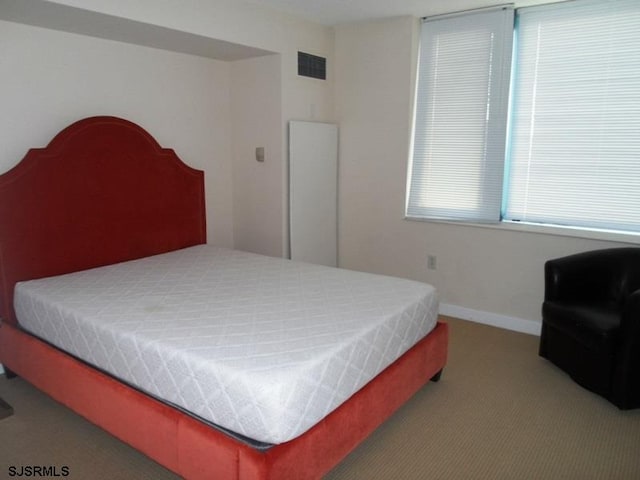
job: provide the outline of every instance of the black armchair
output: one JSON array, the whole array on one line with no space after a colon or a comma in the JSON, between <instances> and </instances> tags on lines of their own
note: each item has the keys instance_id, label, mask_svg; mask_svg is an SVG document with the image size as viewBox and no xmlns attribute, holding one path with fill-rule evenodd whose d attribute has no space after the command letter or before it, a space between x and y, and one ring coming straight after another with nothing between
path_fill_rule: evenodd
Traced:
<instances>
[{"instance_id":1,"label":"black armchair","mask_svg":"<svg viewBox=\"0 0 640 480\"><path fill-rule=\"evenodd\" d=\"M615 248L587 252L547 261L545 265L545 297L542 309L542 327L539 353L569 374L578 384L604 397L621 409L640 408L640 248Z\"/></svg>"}]
</instances>

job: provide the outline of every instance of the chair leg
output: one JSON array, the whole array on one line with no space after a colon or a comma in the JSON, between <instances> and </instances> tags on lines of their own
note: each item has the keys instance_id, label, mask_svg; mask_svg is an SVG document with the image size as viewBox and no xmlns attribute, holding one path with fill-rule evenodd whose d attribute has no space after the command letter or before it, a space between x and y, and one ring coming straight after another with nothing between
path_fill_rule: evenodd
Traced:
<instances>
[{"instance_id":1,"label":"chair leg","mask_svg":"<svg viewBox=\"0 0 640 480\"><path fill-rule=\"evenodd\" d=\"M541 331L539 342L539 348L538 353L540 357L547 358L547 353L546 338L547 334L546 330L546 326L543 320Z\"/></svg>"},{"instance_id":2,"label":"chair leg","mask_svg":"<svg viewBox=\"0 0 640 480\"><path fill-rule=\"evenodd\" d=\"M5 366L3 366L6 378L9 379L11 379L17 377L17 374Z\"/></svg>"}]
</instances>

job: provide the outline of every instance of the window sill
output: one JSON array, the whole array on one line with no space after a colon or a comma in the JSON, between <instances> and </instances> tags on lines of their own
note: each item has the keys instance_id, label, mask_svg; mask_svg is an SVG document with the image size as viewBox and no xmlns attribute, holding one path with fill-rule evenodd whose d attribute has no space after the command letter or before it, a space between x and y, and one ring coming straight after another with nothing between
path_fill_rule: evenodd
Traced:
<instances>
[{"instance_id":1,"label":"window sill","mask_svg":"<svg viewBox=\"0 0 640 480\"><path fill-rule=\"evenodd\" d=\"M627 232L590 229L575 227L569 227L556 225L538 224L523 222L502 221L498 223L483 223L461 222L405 216L405 220L435 223L463 226L495 229L501 230L570 237L633 244L640 244L640 234Z\"/></svg>"}]
</instances>

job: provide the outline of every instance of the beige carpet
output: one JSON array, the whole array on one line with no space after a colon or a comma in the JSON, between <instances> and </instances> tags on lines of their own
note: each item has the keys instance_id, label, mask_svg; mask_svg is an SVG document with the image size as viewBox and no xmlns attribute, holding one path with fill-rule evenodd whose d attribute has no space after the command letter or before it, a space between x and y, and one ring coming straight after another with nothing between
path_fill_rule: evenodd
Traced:
<instances>
[{"instance_id":1,"label":"beige carpet","mask_svg":"<svg viewBox=\"0 0 640 480\"><path fill-rule=\"evenodd\" d=\"M627 480L640 479L640 410L623 412L573 383L567 376L537 355L538 338L459 320L449 319L451 325L450 358L440 382L428 385L327 476L327 480L366 479L506 479ZM14 407L15 415L0 421L0 478L9 478L9 466L42 465L68 466L70 479L176 479L174 475L54 402L19 379L7 380L0 376L0 396Z\"/></svg>"}]
</instances>

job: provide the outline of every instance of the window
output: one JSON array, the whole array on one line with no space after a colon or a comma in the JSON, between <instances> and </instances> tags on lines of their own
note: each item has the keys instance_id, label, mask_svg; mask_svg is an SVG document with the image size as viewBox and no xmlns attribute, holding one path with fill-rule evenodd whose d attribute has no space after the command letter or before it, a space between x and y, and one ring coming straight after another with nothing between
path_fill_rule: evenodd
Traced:
<instances>
[{"instance_id":1,"label":"window","mask_svg":"<svg viewBox=\"0 0 640 480\"><path fill-rule=\"evenodd\" d=\"M421 45L414 131L413 158L407 209L408 216L456 220L496 221L500 214L509 75L513 21L513 9L502 8L471 14L447 17L433 21L425 20L421 34Z\"/></svg>"},{"instance_id":2,"label":"window","mask_svg":"<svg viewBox=\"0 0 640 480\"><path fill-rule=\"evenodd\" d=\"M507 35L494 34L490 53L478 54L482 41L473 40L473 62L451 49L458 57L438 47L443 38L465 50L464 44L479 23L473 19L466 28L452 27L451 21L461 16L424 21L421 43L413 154L407 199L407 217L471 221L507 221L636 232L640 232L640 47L640 2L633 0L577 1L519 9L516 13L515 28L509 23ZM479 72L471 72L471 64L480 57L491 59L491 75L498 71L503 77L486 81ZM461 84L470 81L479 84L465 95L455 90ZM482 115L476 112L483 104L486 109L484 136L481 132ZM447 61L461 64L460 72L442 67ZM482 11L465 15L467 19L497 13ZM503 49L509 47L514 37L513 63ZM507 83L511 71L511 88L492 88ZM483 81L487 95L479 94ZM439 88L437 77L446 88Z\"/></svg>"}]
</instances>

